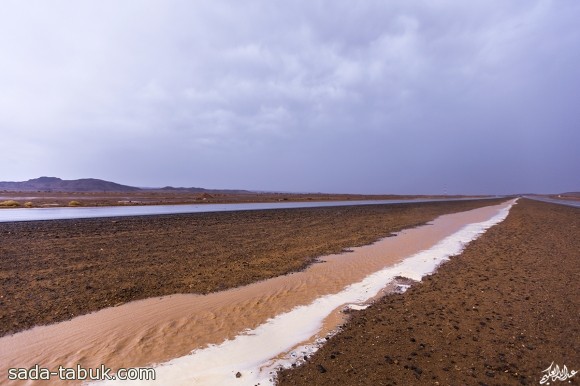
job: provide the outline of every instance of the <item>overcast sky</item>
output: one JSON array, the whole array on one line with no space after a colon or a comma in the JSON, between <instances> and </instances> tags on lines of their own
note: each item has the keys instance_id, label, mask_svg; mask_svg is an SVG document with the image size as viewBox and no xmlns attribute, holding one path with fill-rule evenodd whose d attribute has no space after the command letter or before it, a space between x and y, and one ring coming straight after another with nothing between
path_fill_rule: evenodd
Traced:
<instances>
[{"instance_id":1,"label":"overcast sky","mask_svg":"<svg viewBox=\"0 0 580 386\"><path fill-rule=\"evenodd\" d=\"M373 193L478 193L554 192L580 190L580 2L576 0L540 1L353 0L139 1L96 0L42 1L0 0L0 180L24 180L45 175L70 179L94 177L137 186L189 186L286 191Z\"/></svg>"}]
</instances>

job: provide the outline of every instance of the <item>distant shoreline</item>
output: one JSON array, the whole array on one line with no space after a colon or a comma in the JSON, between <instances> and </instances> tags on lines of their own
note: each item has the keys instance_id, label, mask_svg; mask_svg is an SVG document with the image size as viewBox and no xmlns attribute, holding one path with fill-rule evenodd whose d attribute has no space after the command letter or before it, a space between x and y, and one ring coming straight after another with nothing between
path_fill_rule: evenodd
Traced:
<instances>
[{"instance_id":1,"label":"distant shoreline","mask_svg":"<svg viewBox=\"0 0 580 386\"><path fill-rule=\"evenodd\" d=\"M145 191L133 192L56 192L0 191L0 209L13 208L78 207L123 206L166 205L209 204L288 202L319 201L383 200L404 199L485 198L490 198L495 196L487 195L371 195L309 193L305 194L287 193L255 193L231 194L225 193L217 194L202 193L162 192L158 191L150 192Z\"/></svg>"}]
</instances>

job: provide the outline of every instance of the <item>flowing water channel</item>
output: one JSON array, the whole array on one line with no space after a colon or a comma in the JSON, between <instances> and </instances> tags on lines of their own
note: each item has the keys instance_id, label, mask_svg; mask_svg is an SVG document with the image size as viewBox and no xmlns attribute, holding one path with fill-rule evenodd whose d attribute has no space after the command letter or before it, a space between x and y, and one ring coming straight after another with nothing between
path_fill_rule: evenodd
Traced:
<instances>
[{"instance_id":1,"label":"flowing water channel","mask_svg":"<svg viewBox=\"0 0 580 386\"><path fill-rule=\"evenodd\" d=\"M210 385L265 385L273 382L272 375L279 366L288 366L299 358L302 352L315 350L317 340L336 330L344 320L343 308L348 305L363 305L381 293L394 290L399 276L419 280L451 255L460 253L464 245L507 216L513 200L502 204L441 216L429 224L399 232L396 236L385 238L371 245L355 248L341 254L325 256L306 270L233 289L207 295L181 294L132 302L52 325L38 327L0 339L0 374L7 374L7 368L29 368L39 363L44 368L73 367L79 364L88 369L103 364L113 369L156 365L157 384ZM127 381L118 381L123 385L132 384ZM50 384L59 384L53 378Z\"/></svg>"}]
</instances>

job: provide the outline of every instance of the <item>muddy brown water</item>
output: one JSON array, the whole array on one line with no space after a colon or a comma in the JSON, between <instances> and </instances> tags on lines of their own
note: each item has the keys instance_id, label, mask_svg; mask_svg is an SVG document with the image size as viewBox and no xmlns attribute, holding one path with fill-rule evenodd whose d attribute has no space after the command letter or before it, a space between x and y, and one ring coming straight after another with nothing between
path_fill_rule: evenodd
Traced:
<instances>
[{"instance_id":1,"label":"muddy brown water","mask_svg":"<svg viewBox=\"0 0 580 386\"><path fill-rule=\"evenodd\" d=\"M111 368L143 366L167 361L187 354L194 350L231 339L245 330L253 329L273 317L301 305L308 304L322 296L338 292L350 284L360 281L368 275L418 252L429 248L442 239L456 232L467 224L487 220L496 213L504 204L441 216L429 224L400 232L396 236L383 239L371 245L356 248L341 254L325 256L304 271L221 292L204 295L181 294L137 301L110 308L52 325L38 327L0 339L0 374L7 374L7 369L12 367L29 368L36 364L54 370L60 366L73 367L79 364L87 368L104 364ZM330 317L325 329L331 330L343 320L335 315Z\"/></svg>"}]
</instances>

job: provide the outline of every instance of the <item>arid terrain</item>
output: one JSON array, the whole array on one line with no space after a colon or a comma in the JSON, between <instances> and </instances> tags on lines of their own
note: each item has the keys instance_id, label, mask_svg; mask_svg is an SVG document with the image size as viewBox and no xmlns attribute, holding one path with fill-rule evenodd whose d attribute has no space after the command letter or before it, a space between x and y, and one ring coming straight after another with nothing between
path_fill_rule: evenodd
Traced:
<instances>
[{"instance_id":1,"label":"arid terrain","mask_svg":"<svg viewBox=\"0 0 580 386\"><path fill-rule=\"evenodd\" d=\"M435 273L403 294L384 297L366 310L354 312L349 323L301 367L280 373L280 385L497 385L538 384L552 362L571 371L580 369L580 287L577 280L580 275L580 209L522 199L513 207L506 221L490 229L479 239L470 244L461 255L453 258ZM561 384L577 383L578 375ZM549 380L550 384L560 384L557 380Z\"/></svg>"},{"instance_id":2,"label":"arid terrain","mask_svg":"<svg viewBox=\"0 0 580 386\"><path fill-rule=\"evenodd\" d=\"M385 296L364 311L350 311L350 318L339 332L301 366L278 374L280 385L423 385L486 385L537 384L551 363L578 371L580 362L579 316L580 298L579 276L580 224L579 209L520 198L504 222L491 228L464 251L404 293ZM139 299L175 293L207 293L254 282L305 268L319 256L370 243L393 232L427 222L441 214L467 210L504 200L472 201L211 213L115 218L6 223L0 224L2 239L0 246L0 336L39 325L62 321L81 314ZM579 380L575 377L565 380L574 384Z\"/></svg>"},{"instance_id":3,"label":"arid terrain","mask_svg":"<svg viewBox=\"0 0 580 386\"><path fill-rule=\"evenodd\" d=\"M0 223L0 294L0 336L38 325L61 321L82 314L133 300L175 293L205 293L235 287L301 269L312 263L317 256L339 252L345 248L367 244L399 230L429 221L442 214L488 205L500 200L473 201L354 206L322 208L213 213L51 221Z\"/></svg>"}]
</instances>

